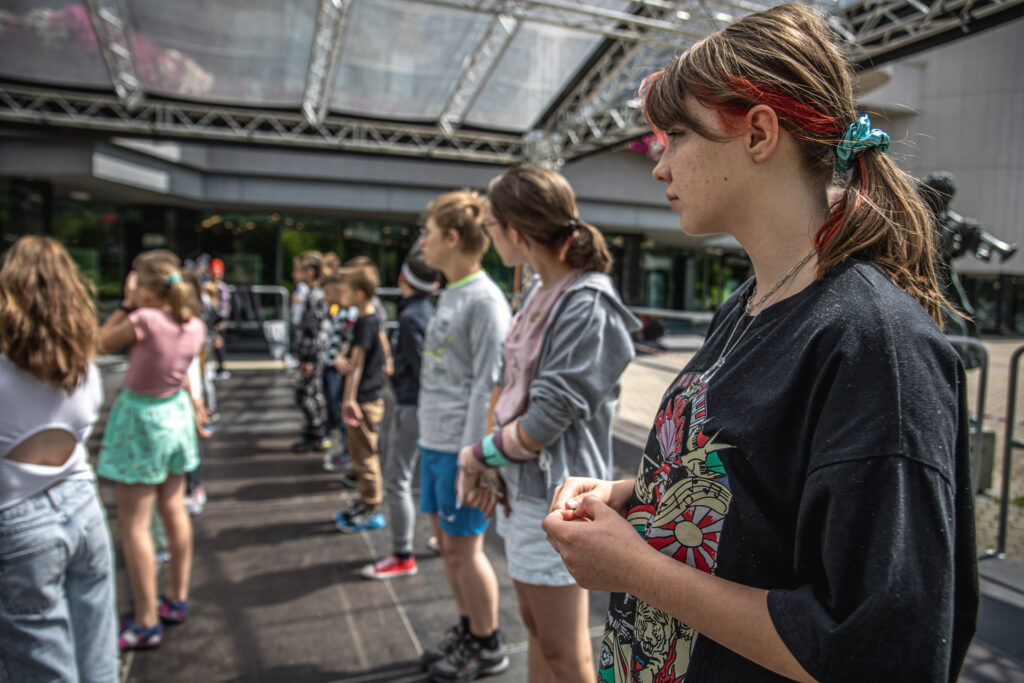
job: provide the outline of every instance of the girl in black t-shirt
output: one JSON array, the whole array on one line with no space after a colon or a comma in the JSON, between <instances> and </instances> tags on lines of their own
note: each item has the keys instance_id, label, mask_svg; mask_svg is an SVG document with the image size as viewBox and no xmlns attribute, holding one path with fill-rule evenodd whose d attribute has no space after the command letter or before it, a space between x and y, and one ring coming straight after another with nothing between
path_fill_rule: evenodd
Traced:
<instances>
[{"instance_id":1,"label":"girl in black t-shirt","mask_svg":"<svg viewBox=\"0 0 1024 683\"><path fill-rule=\"evenodd\" d=\"M974 631L978 602L963 367L939 328L941 310L950 308L935 282L932 225L908 178L885 155L889 137L854 110L850 68L821 14L807 5L787 4L748 16L701 41L643 84L645 112L667 146L654 172L688 235L730 234L745 247L756 273L716 313L705 343L663 396L635 479L615 482L568 478L556 493L543 528L580 586L613 592L597 674L600 681L955 680ZM830 202L829 187L841 188Z\"/></svg>"}]
</instances>

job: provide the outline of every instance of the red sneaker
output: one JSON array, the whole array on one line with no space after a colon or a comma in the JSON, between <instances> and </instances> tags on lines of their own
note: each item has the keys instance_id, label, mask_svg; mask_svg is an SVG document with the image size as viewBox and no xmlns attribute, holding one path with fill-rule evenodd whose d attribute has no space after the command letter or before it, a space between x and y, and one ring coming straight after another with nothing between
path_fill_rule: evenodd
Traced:
<instances>
[{"instance_id":1,"label":"red sneaker","mask_svg":"<svg viewBox=\"0 0 1024 683\"><path fill-rule=\"evenodd\" d=\"M400 559L395 555L391 554L376 562L365 566L359 571L364 578L381 580L399 576L404 576L415 575L418 570L414 557L410 557L404 560Z\"/></svg>"}]
</instances>

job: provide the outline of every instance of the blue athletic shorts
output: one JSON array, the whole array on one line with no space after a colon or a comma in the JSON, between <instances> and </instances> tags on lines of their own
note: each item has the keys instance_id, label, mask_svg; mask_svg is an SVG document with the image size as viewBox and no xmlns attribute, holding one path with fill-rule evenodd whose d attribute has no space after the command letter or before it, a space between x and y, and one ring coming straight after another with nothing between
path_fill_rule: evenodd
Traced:
<instances>
[{"instance_id":1,"label":"blue athletic shorts","mask_svg":"<svg viewBox=\"0 0 1024 683\"><path fill-rule=\"evenodd\" d=\"M447 535L460 537L480 535L486 530L489 521L479 509L466 506L456 510L456 495L455 484L458 467L458 453L440 452L420 447L420 464L421 486L420 513L437 514L441 528Z\"/></svg>"}]
</instances>

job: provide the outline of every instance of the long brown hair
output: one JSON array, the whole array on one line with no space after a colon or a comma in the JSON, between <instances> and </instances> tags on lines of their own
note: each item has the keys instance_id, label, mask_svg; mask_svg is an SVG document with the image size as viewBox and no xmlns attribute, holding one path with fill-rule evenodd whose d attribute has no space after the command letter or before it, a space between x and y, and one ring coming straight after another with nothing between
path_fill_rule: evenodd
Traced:
<instances>
[{"instance_id":1,"label":"long brown hair","mask_svg":"<svg viewBox=\"0 0 1024 683\"><path fill-rule=\"evenodd\" d=\"M145 252L134 261L136 271L138 286L144 287L154 294L168 301L174 318L180 326L199 313L199 301L194 289L184 278L182 272L172 261L162 257L148 258Z\"/></svg>"},{"instance_id":2,"label":"long brown hair","mask_svg":"<svg viewBox=\"0 0 1024 683\"><path fill-rule=\"evenodd\" d=\"M537 167L515 166L491 181L488 188L488 197L493 216L505 228L512 224L519 233L547 249L555 251L569 241L565 256L566 263L579 269L607 273L611 270L612 259L603 235L592 225L580 220L573 190L565 177L554 171Z\"/></svg>"},{"instance_id":3,"label":"long brown hair","mask_svg":"<svg viewBox=\"0 0 1024 683\"><path fill-rule=\"evenodd\" d=\"M795 139L807 170L823 191L834 178L843 191L831 207L831 215L816 234L818 279L831 267L850 256L873 260L887 272L893 282L914 296L940 326L942 309L954 310L938 288L934 265L935 249L930 215L914 189L914 182L877 147L860 153L847 179L836 167L836 146L855 117L851 69L820 12L803 4L784 4L747 16L696 44L662 71L647 78L641 89L649 122L660 132L681 124L707 139L721 139L695 121L685 100L690 95L705 106L718 111L725 131L756 104L766 104L776 111L781 126Z\"/></svg>"},{"instance_id":4,"label":"long brown hair","mask_svg":"<svg viewBox=\"0 0 1024 683\"><path fill-rule=\"evenodd\" d=\"M98 328L94 301L77 265L62 246L51 238L26 234L9 248L0 261L0 349L12 363L40 380L58 387L70 393L83 382L88 373L89 361L95 356L98 338Z\"/></svg>"}]
</instances>

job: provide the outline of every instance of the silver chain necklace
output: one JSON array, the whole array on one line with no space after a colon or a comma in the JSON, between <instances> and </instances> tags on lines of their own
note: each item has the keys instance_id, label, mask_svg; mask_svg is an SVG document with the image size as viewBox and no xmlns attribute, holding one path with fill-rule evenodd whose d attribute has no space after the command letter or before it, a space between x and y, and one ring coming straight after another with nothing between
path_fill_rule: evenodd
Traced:
<instances>
[{"instance_id":1,"label":"silver chain necklace","mask_svg":"<svg viewBox=\"0 0 1024 683\"><path fill-rule=\"evenodd\" d=\"M714 363L708 368L687 388L685 395L689 396L695 394L705 387L710 379L722 366L727 358L740 342L752 323L754 318L751 311L765 303L769 298L777 292L802 269L817 251L813 249L799 261L765 294L755 301L753 300L757 294L757 284L755 283L744 305L744 315L740 315L718 357ZM746 317L747 321L738 337L733 341L737 331L743 322Z\"/></svg>"}]
</instances>

